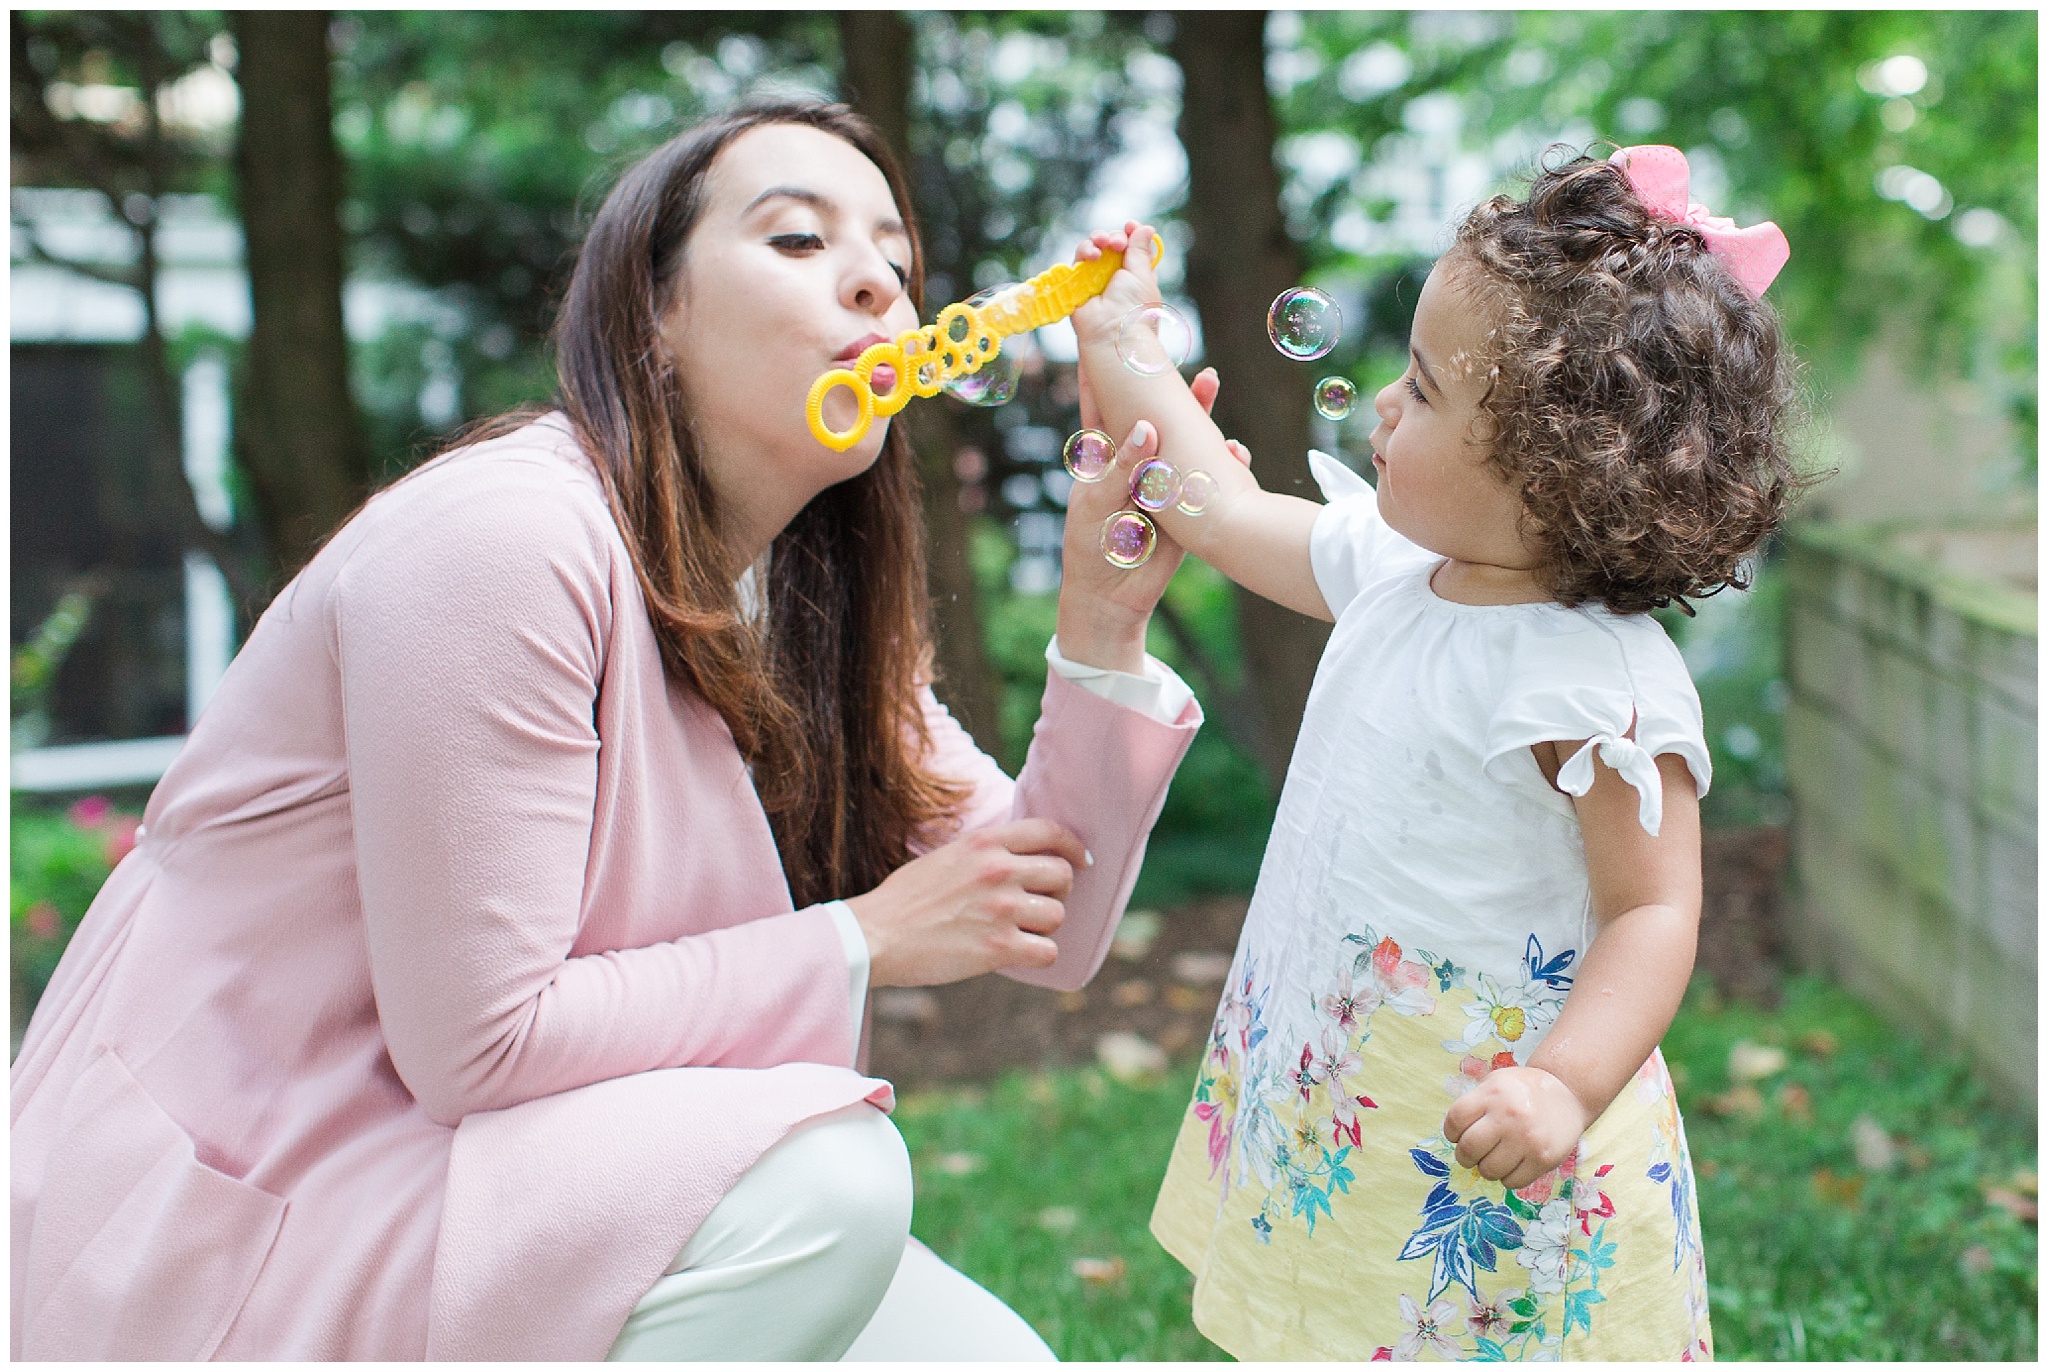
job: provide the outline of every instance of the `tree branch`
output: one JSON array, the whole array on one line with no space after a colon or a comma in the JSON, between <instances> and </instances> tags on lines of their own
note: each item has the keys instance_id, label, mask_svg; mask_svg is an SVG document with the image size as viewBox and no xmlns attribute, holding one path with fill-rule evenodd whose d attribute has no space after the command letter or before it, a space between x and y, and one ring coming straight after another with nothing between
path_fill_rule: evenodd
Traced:
<instances>
[{"instance_id":1,"label":"tree branch","mask_svg":"<svg viewBox=\"0 0 2048 1372\"><path fill-rule=\"evenodd\" d=\"M28 251L31 259L38 263L59 268L93 280L142 292L145 287L135 274L61 257L48 250L40 241L37 226L25 220L16 217L12 224L25 232Z\"/></svg>"}]
</instances>

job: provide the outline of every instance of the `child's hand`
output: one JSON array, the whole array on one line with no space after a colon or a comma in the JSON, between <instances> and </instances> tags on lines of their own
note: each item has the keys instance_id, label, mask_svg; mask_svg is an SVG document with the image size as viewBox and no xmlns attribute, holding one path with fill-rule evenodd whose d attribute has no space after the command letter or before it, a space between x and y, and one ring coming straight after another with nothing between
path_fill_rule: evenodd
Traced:
<instances>
[{"instance_id":1,"label":"child's hand","mask_svg":"<svg viewBox=\"0 0 2048 1372\"><path fill-rule=\"evenodd\" d=\"M1576 1147L1590 1121L1583 1103L1560 1079L1539 1068L1523 1066L1498 1068L1453 1104L1444 1119L1444 1137L1456 1145L1456 1160L1490 1180L1503 1181L1510 1191L1525 1187L1559 1166Z\"/></svg>"},{"instance_id":2,"label":"child's hand","mask_svg":"<svg viewBox=\"0 0 2048 1372\"><path fill-rule=\"evenodd\" d=\"M1085 336L1103 330L1115 330L1132 309L1160 302L1162 298L1153 267L1155 229L1129 220L1121 231L1095 231L1076 248L1075 261L1098 260L1106 250L1124 253L1123 263L1102 293L1078 307L1071 318L1077 333Z\"/></svg>"}]
</instances>

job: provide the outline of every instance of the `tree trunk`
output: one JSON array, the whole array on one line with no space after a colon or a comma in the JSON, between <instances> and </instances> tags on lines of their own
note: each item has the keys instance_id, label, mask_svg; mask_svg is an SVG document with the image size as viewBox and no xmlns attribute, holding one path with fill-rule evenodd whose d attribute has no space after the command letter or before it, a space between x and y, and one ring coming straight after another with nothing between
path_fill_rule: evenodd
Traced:
<instances>
[{"instance_id":1,"label":"tree trunk","mask_svg":"<svg viewBox=\"0 0 2048 1372\"><path fill-rule=\"evenodd\" d=\"M948 401L936 398L911 404L902 414L918 459L928 540L928 582L933 603L939 678L934 691L986 752L1002 757L999 715L1001 684L986 653L969 551L969 522L961 507L961 484L953 466L958 441ZM914 60L914 34L902 14L892 11L843 10L839 16L845 98L880 129L910 175L910 89Z\"/></svg>"},{"instance_id":2,"label":"tree trunk","mask_svg":"<svg viewBox=\"0 0 2048 1372\"><path fill-rule=\"evenodd\" d=\"M1316 490L1307 463L1311 373L1278 353L1266 334L1265 316L1274 297L1300 281L1303 257L1286 232L1273 156L1277 125L1265 82L1264 11L1208 11L1177 13L1170 51L1184 75L1179 135L1189 161L1188 225L1194 235L1185 277L1200 318L1206 355L1224 382L1213 414L1223 431L1248 445L1263 488L1315 498ZM1239 589L1234 587L1242 650L1264 727L1259 765L1276 788L1283 778L1328 626Z\"/></svg>"},{"instance_id":3,"label":"tree trunk","mask_svg":"<svg viewBox=\"0 0 2048 1372\"><path fill-rule=\"evenodd\" d=\"M349 357L342 312L343 242L340 224L341 162L333 137L326 11L238 11L232 16L243 105L237 164L253 314L237 446L264 517L275 563L282 576L292 576L366 493L369 482L368 450L349 388Z\"/></svg>"}]
</instances>

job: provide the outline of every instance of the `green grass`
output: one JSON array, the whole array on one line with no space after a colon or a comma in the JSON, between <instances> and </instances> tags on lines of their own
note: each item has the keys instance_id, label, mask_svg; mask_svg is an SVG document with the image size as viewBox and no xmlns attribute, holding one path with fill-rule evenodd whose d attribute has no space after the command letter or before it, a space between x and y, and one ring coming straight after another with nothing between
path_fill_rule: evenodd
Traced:
<instances>
[{"instance_id":1,"label":"green grass","mask_svg":"<svg viewBox=\"0 0 2048 1372\"><path fill-rule=\"evenodd\" d=\"M1918 1043L1828 982L1795 977L1780 1011L1720 1005L1710 992L1692 995L1665 1044L1686 1110L1699 1183L1717 1354L1731 1360L2031 1359L2036 1355L2036 1230L1985 1200L1984 1188L2035 1168L2034 1131L1957 1062ZM1145 1224L1193 1078L1183 1063L1156 1085L1121 1086L1094 1070L1008 1078L986 1089L905 1096L896 1116L917 1164L917 1235L1016 1308L1066 1360L1195 1360L1223 1358L1189 1323L1190 1277L1151 1239ZM1728 1052L1740 1040L1785 1047L1788 1067L1761 1084L1762 1110L1717 1115L1706 1102L1729 1091ZM1859 1171L1849 1129L1866 1112L1900 1144L1901 1161L1889 1172ZM1098 1285L1073 1275L1080 1257L1124 1260L1122 1279ZM1810 1121L1780 1105L1789 1084L1809 1093ZM1064 1206L1077 1216L1072 1228L1046 1227L1043 1215ZM1839 1047L1823 1056L1815 1033L1829 1035Z\"/></svg>"}]
</instances>

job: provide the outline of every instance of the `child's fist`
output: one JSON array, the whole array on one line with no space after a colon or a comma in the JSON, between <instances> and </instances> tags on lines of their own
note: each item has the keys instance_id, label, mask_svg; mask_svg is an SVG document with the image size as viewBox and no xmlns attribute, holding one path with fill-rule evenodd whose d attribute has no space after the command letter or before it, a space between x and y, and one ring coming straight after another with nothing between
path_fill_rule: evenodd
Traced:
<instances>
[{"instance_id":1,"label":"child's fist","mask_svg":"<svg viewBox=\"0 0 2048 1372\"><path fill-rule=\"evenodd\" d=\"M1157 233L1152 227L1128 220L1122 230L1094 232L1076 248L1075 261L1097 261L1106 251L1123 252L1123 263L1102 293L1078 307L1071 318L1078 333L1115 329L1130 311L1162 300L1153 264Z\"/></svg>"},{"instance_id":2,"label":"child's fist","mask_svg":"<svg viewBox=\"0 0 2048 1372\"><path fill-rule=\"evenodd\" d=\"M1523 1066L1498 1068L1453 1104L1444 1119L1443 1136L1456 1146L1456 1161L1490 1180L1502 1181L1511 1190L1523 1188L1562 1164L1576 1146L1590 1121L1584 1106L1564 1082L1543 1069Z\"/></svg>"}]
</instances>

